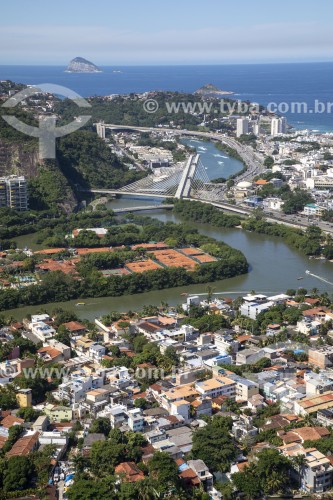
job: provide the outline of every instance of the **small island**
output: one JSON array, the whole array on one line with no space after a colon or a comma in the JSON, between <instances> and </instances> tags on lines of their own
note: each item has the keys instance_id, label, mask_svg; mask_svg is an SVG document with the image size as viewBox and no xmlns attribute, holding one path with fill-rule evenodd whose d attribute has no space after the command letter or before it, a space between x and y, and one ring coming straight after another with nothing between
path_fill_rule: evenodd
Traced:
<instances>
[{"instance_id":1,"label":"small island","mask_svg":"<svg viewBox=\"0 0 333 500\"><path fill-rule=\"evenodd\" d=\"M205 85L201 87L193 93L199 95L231 95L235 93L231 91L222 90L212 84L205 84Z\"/></svg>"},{"instance_id":2,"label":"small island","mask_svg":"<svg viewBox=\"0 0 333 500\"><path fill-rule=\"evenodd\" d=\"M96 66L96 65L89 61L81 57L77 57L72 60L71 60L66 69L65 72L72 73L98 73L102 72L102 70Z\"/></svg>"}]
</instances>

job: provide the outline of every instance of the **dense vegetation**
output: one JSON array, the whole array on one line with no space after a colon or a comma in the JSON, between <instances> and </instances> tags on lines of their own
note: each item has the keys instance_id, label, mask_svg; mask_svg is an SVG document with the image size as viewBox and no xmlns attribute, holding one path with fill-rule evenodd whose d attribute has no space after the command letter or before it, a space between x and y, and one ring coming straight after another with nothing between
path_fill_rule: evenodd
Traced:
<instances>
[{"instance_id":1,"label":"dense vegetation","mask_svg":"<svg viewBox=\"0 0 333 500\"><path fill-rule=\"evenodd\" d=\"M265 220L264 215L260 210L255 211L251 217L247 219L243 219L239 216L226 214L217 208L200 202L178 200L174 200L174 212L182 216L187 221L192 221L202 223L208 223L213 226L220 227L234 227L241 224L244 229L266 235L282 237L286 243L292 246L306 255L319 255L321 252L321 238L322 236L320 228L313 226L308 227L305 232L301 230L284 225L285 224L270 223ZM329 256L332 249L332 244L329 244L327 254Z\"/></svg>"},{"instance_id":2,"label":"dense vegetation","mask_svg":"<svg viewBox=\"0 0 333 500\"><path fill-rule=\"evenodd\" d=\"M190 245L201 246L219 259L215 262L199 266L192 272L187 272L183 267L164 268L139 274L135 273L129 275L104 277L99 269L114 265L119 266L123 265L125 261L133 258L132 252L115 252L110 255L102 255L85 258L78 267L80 274L79 278L66 275L59 271L51 272L41 275L41 283L27 287L21 290L11 289L0 291L0 310L10 309L23 305L40 304L50 302L65 301L82 297L119 296L125 294L132 294L178 286L209 282L231 277L248 272L248 264L243 254L225 244L200 235L196 229L187 226L170 223L164 224L156 221L145 226L140 236L141 241L167 240L174 246ZM136 243L138 236L135 232L133 242L129 236L127 244Z\"/></svg>"},{"instance_id":3,"label":"dense vegetation","mask_svg":"<svg viewBox=\"0 0 333 500\"><path fill-rule=\"evenodd\" d=\"M224 473L230 469L230 463L236 458L237 452L233 440L230 435L230 431L232 426L232 419L218 416L217 416L209 420L206 426L196 431L193 436L193 445L191 453L193 458L203 460L210 470L215 472L219 471Z\"/></svg>"},{"instance_id":4,"label":"dense vegetation","mask_svg":"<svg viewBox=\"0 0 333 500\"><path fill-rule=\"evenodd\" d=\"M217 227L225 227L229 228L237 226L241 223L241 217L237 215L230 215L225 213L211 205L205 204L198 201L194 201L174 200L174 206L173 211L188 221L203 223L208 223Z\"/></svg>"},{"instance_id":5,"label":"dense vegetation","mask_svg":"<svg viewBox=\"0 0 333 500\"><path fill-rule=\"evenodd\" d=\"M206 121L210 123L210 129L230 129L230 125L222 122L217 118L228 115L227 102L232 102L231 100L224 98L226 104L224 109L220 110L220 100L213 97L199 97L198 95L173 92L153 92L150 97L154 99L158 104L158 109L153 113L149 113L145 110L144 103L145 101L134 94L117 96L110 100L100 97L93 97L88 100L92 107L88 112L91 113L93 122L102 121L109 123L125 125L152 127L159 125L169 125L172 121L174 126L178 126L184 129L193 130L199 130L203 115L205 113ZM66 99L57 103L57 112L67 121L71 120L77 113L77 108L72 101ZM196 109L196 113L191 112L190 107L197 104L202 104L205 102L212 103L211 112L203 110L200 114L200 108ZM173 103L181 105L176 111L169 107Z\"/></svg>"},{"instance_id":6,"label":"dense vegetation","mask_svg":"<svg viewBox=\"0 0 333 500\"><path fill-rule=\"evenodd\" d=\"M143 177L145 173L132 170L122 163L105 142L97 136L96 132L88 129L83 129L64 137L57 139L56 159L52 160L37 161L38 140L19 132L1 118L2 114L14 115L23 122L34 126L38 126L33 113L16 107L15 109L5 108L0 108L0 145L9 145L15 149L6 149L8 157L6 163L8 169L10 165L15 165L15 171L29 178L28 190L29 194L29 204L32 209L41 210L60 208L68 212L72 211L81 195L79 189L92 187L117 188L135 181ZM13 156L18 154L18 148L22 157L21 161ZM77 116L77 105L71 101L76 111L73 116ZM16 91L24 87L15 85ZM24 155L25 162L22 161Z\"/></svg>"},{"instance_id":7,"label":"dense vegetation","mask_svg":"<svg viewBox=\"0 0 333 500\"><path fill-rule=\"evenodd\" d=\"M250 218L242 222L242 227L247 230L256 232L260 234L266 234L266 235L282 237L286 243L300 251L306 255L319 255L321 252L321 232L320 228L313 226L309 226L304 233L304 231L281 224L271 223L267 222L263 217L254 215Z\"/></svg>"}]
</instances>

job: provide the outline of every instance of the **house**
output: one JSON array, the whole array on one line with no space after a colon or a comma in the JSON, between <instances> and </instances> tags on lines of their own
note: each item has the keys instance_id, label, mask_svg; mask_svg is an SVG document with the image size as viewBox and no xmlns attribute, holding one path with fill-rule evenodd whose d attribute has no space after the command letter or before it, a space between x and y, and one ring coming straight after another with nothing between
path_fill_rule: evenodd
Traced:
<instances>
[{"instance_id":1,"label":"house","mask_svg":"<svg viewBox=\"0 0 333 500\"><path fill-rule=\"evenodd\" d=\"M319 321L311 320L307 318L302 319L302 320L297 322L296 326L296 330L301 333L308 336L317 335L319 331L319 329L321 322Z\"/></svg>"},{"instance_id":2,"label":"house","mask_svg":"<svg viewBox=\"0 0 333 500\"><path fill-rule=\"evenodd\" d=\"M83 444L83 452L85 456L89 455L90 450L92 446L95 442L101 441L105 441L106 437L103 433L90 433L85 436Z\"/></svg>"},{"instance_id":3,"label":"house","mask_svg":"<svg viewBox=\"0 0 333 500\"><path fill-rule=\"evenodd\" d=\"M48 345L52 346L61 352L63 356L64 361L66 361L70 359L71 357L71 350L70 346L68 346L60 342L53 338L48 341Z\"/></svg>"},{"instance_id":4,"label":"house","mask_svg":"<svg viewBox=\"0 0 333 500\"><path fill-rule=\"evenodd\" d=\"M253 425L253 418L250 416L240 415L239 419L235 422L233 424L232 428L232 432L234 436L238 441L242 441L246 440L248 442L254 442L255 437L258 433L258 428Z\"/></svg>"},{"instance_id":5,"label":"house","mask_svg":"<svg viewBox=\"0 0 333 500\"><path fill-rule=\"evenodd\" d=\"M306 388L306 395L309 396L320 394L322 394L325 392L333 390L333 372L327 371L321 371L320 373L310 372L304 374L304 380Z\"/></svg>"},{"instance_id":6,"label":"house","mask_svg":"<svg viewBox=\"0 0 333 500\"><path fill-rule=\"evenodd\" d=\"M257 410L262 409L266 406L267 406L265 402L264 403L264 398L263 396L259 394L255 394L255 395L251 397L248 401L248 406L252 411L257 412Z\"/></svg>"},{"instance_id":7,"label":"house","mask_svg":"<svg viewBox=\"0 0 333 500\"><path fill-rule=\"evenodd\" d=\"M10 451L6 453L6 458L10 458L14 456L25 456L32 452L38 448L39 433L34 431L31 433L29 433L22 437L17 440L12 447Z\"/></svg>"},{"instance_id":8,"label":"house","mask_svg":"<svg viewBox=\"0 0 333 500\"><path fill-rule=\"evenodd\" d=\"M288 444L293 442L297 442L302 443L308 440L312 441L326 438L330 437L330 431L322 427L303 427L301 428L296 428L291 431L287 431L281 430L277 432L277 435L283 440L284 444Z\"/></svg>"},{"instance_id":9,"label":"house","mask_svg":"<svg viewBox=\"0 0 333 500\"><path fill-rule=\"evenodd\" d=\"M85 325L77 321L71 321L66 323L65 323L61 326L64 326L68 331L74 335L83 335L86 331L87 329Z\"/></svg>"},{"instance_id":10,"label":"house","mask_svg":"<svg viewBox=\"0 0 333 500\"><path fill-rule=\"evenodd\" d=\"M73 412L71 408L64 406L51 404L47 404L44 409L44 411L45 415L49 418L50 422L54 422L71 421L73 417Z\"/></svg>"},{"instance_id":11,"label":"house","mask_svg":"<svg viewBox=\"0 0 333 500\"><path fill-rule=\"evenodd\" d=\"M329 459L315 448L304 449L304 447L299 443L294 442L289 444L279 447L281 453L291 459L298 456L304 456L304 465L299 469L294 468L292 476L293 475L297 482L301 484L301 489L308 493L321 493L330 489L332 485L333 472L333 468Z\"/></svg>"},{"instance_id":12,"label":"house","mask_svg":"<svg viewBox=\"0 0 333 500\"><path fill-rule=\"evenodd\" d=\"M210 473L208 468L205 463L201 460L188 460L187 464L196 474L202 484L205 491L209 491L212 488L213 484L213 475Z\"/></svg>"},{"instance_id":13,"label":"house","mask_svg":"<svg viewBox=\"0 0 333 500\"><path fill-rule=\"evenodd\" d=\"M115 474L121 477L124 482L129 482L131 483L139 481L145 479L144 473L140 470L134 462L124 462L119 464L119 465L115 467Z\"/></svg>"},{"instance_id":14,"label":"house","mask_svg":"<svg viewBox=\"0 0 333 500\"><path fill-rule=\"evenodd\" d=\"M128 410L127 414L128 416L128 425L132 432L141 432L143 431L144 423L144 418L142 414L142 410L138 408L134 408L136 409Z\"/></svg>"},{"instance_id":15,"label":"house","mask_svg":"<svg viewBox=\"0 0 333 500\"><path fill-rule=\"evenodd\" d=\"M44 363L57 363L64 360L63 353L54 347L52 346L47 345L47 346L40 348L37 352L38 358L42 359Z\"/></svg>"},{"instance_id":16,"label":"house","mask_svg":"<svg viewBox=\"0 0 333 500\"><path fill-rule=\"evenodd\" d=\"M251 398L259 393L259 388L258 384L252 381L234 374L232 374L227 377L236 382L236 400L247 401Z\"/></svg>"},{"instance_id":17,"label":"house","mask_svg":"<svg viewBox=\"0 0 333 500\"><path fill-rule=\"evenodd\" d=\"M24 419L22 419L13 415L10 414L6 416L1 420L1 426L8 429L14 425L23 425L24 423Z\"/></svg>"},{"instance_id":18,"label":"house","mask_svg":"<svg viewBox=\"0 0 333 500\"><path fill-rule=\"evenodd\" d=\"M106 352L105 346L95 343L89 346L89 358L98 363L100 363L102 359Z\"/></svg>"},{"instance_id":19,"label":"house","mask_svg":"<svg viewBox=\"0 0 333 500\"><path fill-rule=\"evenodd\" d=\"M177 466L178 464L179 477L182 482L187 489L189 488L200 487L201 483L200 480L194 470L188 466L188 464L181 458L176 460Z\"/></svg>"},{"instance_id":20,"label":"house","mask_svg":"<svg viewBox=\"0 0 333 500\"><path fill-rule=\"evenodd\" d=\"M262 312L265 312L273 305L268 303L262 304L255 302L244 302L240 307L240 311L241 315L255 320L258 315Z\"/></svg>"},{"instance_id":21,"label":"house","mask_svg":"<svg viewBox=\"0 0 333 500\"><path fill-rule=\"evenodd\" d=\"M190 412L190 404L188 401L184 400L177 400L179 401L174 401L170 403L170 414L173 415L177 416L179 415L187 422L189 418Z\"/></svg>"},{"instance_id":22,"label":"house","mask_svg":"<svg viewBox=\"0 0 333 500\"><path fill-rule=\"evenodd\" d=\"M169 411L171 403L175 401L185 400L190 403L196 399L200 395L196 388L191 385L193 384L188 384L182 386L173 388L163 393L163 392L159 395L155 392L155 396L162 406ZM151 388L157 385L158 384L154 384Z\"/></svg>"},{"instance_id":23,"label":"house","mask_svg":"<svg viewBox=\"0 0 333 500\"><path fill-rule=\"evenodd\" d=\"M29 327L31 331L37 338L43 342L45 342L51 338L56 334L56 330L54 328L42 321L38 321L40 322L30 323Z\"/></svg>"},{"instance_id":24,"label":"house","mask_svg":"<svg viewBox=\"0 0 333 500\"><path fill-rule=\"evenodd\" d=\"M19 389L16 395L16 399L21 409L27 407L32 406L32 389L28 388L26 389Z\"/></svg>"},{"instance_id":25,"label":"house","mask_svg":"<svg viewBox=\"0 0 333 500\"><path fill-rule=\"evenodd\" d=\"M33 430L40 432L45 431L46 431L49 425L50 421L48 417L49 416L44 415L40 415L33 424L32 426Z\"/></svg>"},{"instance_id":26,"label":"house","mask_svg":"<svg viewBox=\"0 0 333 500\"><path fill-rule=\"evenodd\" d=\"M200 397L191 403L192 408L195 413L196 418L197 418L203 415L211 416L212 414L212 398Z\"/></svg>"}]
</instances>

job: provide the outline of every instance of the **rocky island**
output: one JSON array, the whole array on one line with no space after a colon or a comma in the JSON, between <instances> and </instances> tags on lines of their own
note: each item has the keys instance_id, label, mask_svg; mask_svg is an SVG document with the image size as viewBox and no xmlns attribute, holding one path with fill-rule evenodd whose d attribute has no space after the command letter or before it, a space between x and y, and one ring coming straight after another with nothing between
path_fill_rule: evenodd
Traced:
<instances>
[{"instance_id":1,"label":"rocky island","mask_svg":"<svg viewBox=\"0 0 333 500\"><path fill-rule=\"evenodd\" d=\"M231 91L222 90L212 84L205 84L205 85L201 87L193 93L199 95L231 95L235 93Z\"/></svg>"},{"instance_id":2,"label":"rocky island","mask_svg":"<svg viewBox=\"0 0 333 500\"><path fill-rule=\"evenodd\" d=\"M65 72L74 73L97 73L102 72L102 70L96 66L96 65L89 61L81 57L77 57L72 60L71 60L66 69Z\"/></svg>"}]
</instances>

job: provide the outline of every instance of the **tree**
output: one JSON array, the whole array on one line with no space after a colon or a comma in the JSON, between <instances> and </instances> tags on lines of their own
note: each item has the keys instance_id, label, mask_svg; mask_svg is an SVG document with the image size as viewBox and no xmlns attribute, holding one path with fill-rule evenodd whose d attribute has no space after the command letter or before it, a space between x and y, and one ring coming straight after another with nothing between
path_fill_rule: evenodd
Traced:
<instances>
[{"instance_id":1,"label":"tree","mask_svg":"<svg viewBox=\"0 0 333 500\"><path fill-rule=\"evenodd\" d=\"M28 456L15 456L8 459L7 466L4 472L3 487L5 492L16 491L22 489L26 489L29 485L32 478L33 469Z\"/></svg>"},{"instance_id":2,"label":"tree","mask_svg":"<svg viewBox=\"0 0 333 500\"><path fill-rule=\"evenodd\" d=\"M134 406L137 408L146 409L147 405L147 400L144 398L136 398L134 402Z\"/></svg>"},{"instance_id":3,"label":"tree","mask_svg":"<svg viewBox=\"0 0 333 500\"><path fill-rule=\"evenodd\" d=\"M60 325L57 330L57 334L55 335L55 339L60 342L68 346L72 345L71 344L70 342L71 340L71 336L70 332L64 325Z\"/></svg>"},{"instance_id":4,"label":"tree","mask_svg":"<svg viewBox=\"0 0 333 500\"><path fill-rule=\"evenodd\" d=\"M119 357L121 353L121 352L118 346L110 346L109 349L109 354L110 354L115 357Z\"/></svg>"},{"instance_id":5,"label":"tree","mask_svg":"<svg viewBox=\"0 0 333 500\"><path fill-rule=\"evenodd\" d=\"M4 453L5 453L10 450L15 443L19 438L23 431L23 427L20 425L13 425L9 428L8 437L2 449L3 449Z\"/></svg>"},{"instance_id":6,"label":"tree","mask_svg":"<svg viewBox=\"0 0 333 500\"><path fill-rule=\"evenodd\" d=\"M300 454L293 456L291 460L292 465L296 470L298 474L299 480L299 487L301 487L301 482L304 469L307 463L305 456L306 455Z\"/></svg>"},{"instance_id":7,"label":"tree","mask_svg":"<svg viewBox=\"0 0 333 500\"><path fill-rule=\"evenodd\" d=\"M107 436L109 435L111 428L110 420L104 417L100 417L93 421L93 422L90 428L90 433L101 433Z\"/></svg>"},{"instance_id":8,"label":"tree","mask_svg":"<svg viewBox=\"0 0 333 500\"><path fill-rule=\"evenodd\" d=\"M274 164L274 160L271 156L267 156L264 161L264 166L268 167L266 168L271 168Z\"/></svg>"},{"instance_id":9,"label":"tree","mask_svg":"<svg viewBox=\"0 0 333 500\"><path fill-rule=\"evenodd\" d=\"M217 416L212 418L204 428L199 429L194 433L193 438L192 456L196 459L202 459L211 470L225 472L229 470L231 461L236 457L236 450L232 439L229 433L232 425L232 419Z\"/></svg>"},{"instance_id":10,"label":"tree","mask_svg":"<svg viewBox=\"0 0 333 500\"><path fill-rule=\"evenodd\" d=\"M23 407L25 408L20 408L17 412L17 416L24 419L27 422L32 422L38 417L39 413L38 411L34 410L34 408L30 407Z\"/></svg>"},{"instance_id":11,"label":"tree","mask_svg":"<svg viewBox=\"0 0 333 500\"><path fill-rule=\"evenodd\" d=\"M107 440L105 441L98 441L93 443L90 453L90 457L91 469L94 474L98 477L106 477L114 473L114 467L118 464L126 460L126 446L123 444L118 444L111 440Z\"/></svg>"},{"instance_id":12,"label":"tree","mask_svg":"<svg viewBox=\"0 0 333 500\"><path fill-rule=\"evenodd\" d=\"M69 500L90 500L93 498L100 500L109 500L112 498L118 498L118 496L114 494L114 486L115 478L110 477L109 475L108 480L99 480L97 479L93 480L90 478L86 479L79 476L74 483L69 489L67 493Z\"/></svg>"},{"instance_id":13,"label":"tree","mask_svg":"<svg viewBox=\"0 0 333 500\"><path fill-rule=\"evenodd\" d=\"M8 385L0 388L0 408L3 410L8 410L17 408L18 404L17 404L15 388L10 384Z\"/></svg>"},{"instance_id":14,"label":"tree","mask_svg":"<svg viewBox=\"0 0 333 500\"><path fill-rule=\"evenodd\" d=\"M179 481L178 474L178 468L175 462L168 453L164 452L156 452L153 456L148 463L149 475L153 481L154 484L157 491L161 493L166 493L171 489L177 487Z\"/></svg>"},{"instance_id":15,"label":"tree","mask_svg":"<svg viewBox=\"0 0 333 500\"><path fill-rule=\"evenodd\" d=\"M255 468L252 466L245 468L244 472L239 472L232 475L232 481L236 489L244 494L246 500L251 500L255 499L259 497L261 492L260 486L260 482L257 477Z\"/></svg>"}]
</instances>

